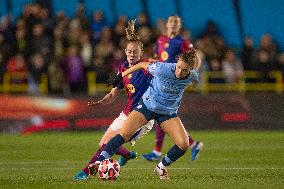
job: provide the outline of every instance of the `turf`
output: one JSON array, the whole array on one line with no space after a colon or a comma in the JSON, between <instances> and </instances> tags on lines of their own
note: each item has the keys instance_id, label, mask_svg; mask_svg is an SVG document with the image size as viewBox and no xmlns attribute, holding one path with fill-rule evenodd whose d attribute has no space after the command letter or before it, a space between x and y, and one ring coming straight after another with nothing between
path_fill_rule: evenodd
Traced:
<instances>
[{"instance_id":1,"label":"turf","mask_svg":"<svg viewBox=\"0 0 284 189\"><path fill-rule=\"evenodd\" d=\"M148 162L140 158L128 162L122 169L120 177L115 181L101 181L97 177L93 177L85 181L74 181L72 178L85 164L89 159L96 148L100 138L103 132L75 133L48 133L34 134L26 136L12 135L0 135L0 188L69 188L129 188L142 189L155 188L249 188L283 188L284 184L284 131L198 131L191 133L194 137L200 139L204 142L205 146L198 160L194 162L189 161L190 152L188 152L179 160L169 168L170 180L159 180L153 171L156 164L155 162ZM149 151L153 145L154 133L150 134L137 143L135 147L128 146L130 150L135 150L140 154L144 153ZM172 143L169 138L166 138L164 152L171 147Z\"/></svg>"}]
</instances>

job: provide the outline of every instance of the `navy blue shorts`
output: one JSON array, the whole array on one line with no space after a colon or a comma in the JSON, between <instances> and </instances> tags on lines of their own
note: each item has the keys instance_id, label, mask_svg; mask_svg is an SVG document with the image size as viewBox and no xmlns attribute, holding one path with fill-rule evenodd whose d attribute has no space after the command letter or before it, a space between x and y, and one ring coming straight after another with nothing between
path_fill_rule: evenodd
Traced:
<instances>
[{"instance_id":1,"label":"navy blue shorts","mask_svg":"<svg viewBox=\"0 0 284 189\"><path fill-rule=\"evenodd\" d=\"M139 112L143 114L148 121L152 120L152 119L156 120L157 124L159 125L163 122L168 120L172 118L178 117L179 116L175 113L170 115L165 115L156 113L149 110L147 108L142 99L141 98L138 104L134 109L134 110Z\"/></svg>"}]
</instances>

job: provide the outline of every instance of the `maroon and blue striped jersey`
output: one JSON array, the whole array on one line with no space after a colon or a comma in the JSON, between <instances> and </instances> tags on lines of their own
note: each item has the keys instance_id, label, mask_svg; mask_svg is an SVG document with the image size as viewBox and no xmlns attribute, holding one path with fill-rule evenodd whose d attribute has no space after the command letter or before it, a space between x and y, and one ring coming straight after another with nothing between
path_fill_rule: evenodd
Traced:
<instances>
[{"instance_id":1,"label":"maroon and blue striped jersey","mask_svg":"<svg viewBox=\"0 0 284 189\"><path fill-rule=\"evenodd\" d=\"M130 112L137 106L139 101L142 97L144 93L147 89L151 81L152 77L152 75L147 72L147 71L143 69L134 72L124 77L123 78L121 83L117 86L120 90L121 89L125 88L127 95L128 98L127 103L123 110L124 115L129 115ZM121 73L124 71L129 68L129 64L127 61L119 67L119 73Z\"/></svg>"},{"instance_id":2,"label":"maroon and blue striped jersey","mask_svg":"<svg viewBox=\"0 0 284 189\"><path fill-rule=\"evenodd\" d=\"M191 43L188 41L184 39L179 35L178 35L172 39L164 35L162 35L158 37L156 48L156 53L160 62L164 62L175 63L176 61L176 56L181 53L186 51L190 49L189 48L193 47Z\"/></svg>"}]
</instances>

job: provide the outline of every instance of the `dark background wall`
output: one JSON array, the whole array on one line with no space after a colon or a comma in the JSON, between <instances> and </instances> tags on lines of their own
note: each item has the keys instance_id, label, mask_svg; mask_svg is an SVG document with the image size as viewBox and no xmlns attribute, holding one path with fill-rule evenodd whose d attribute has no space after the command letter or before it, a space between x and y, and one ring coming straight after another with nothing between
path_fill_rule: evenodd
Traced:
<instances>
[{"instance_id":1,"label":"dark background wall","mask_svg":"<svg viewBox=\"0 0 284 189\"><path fill-rule=\"evenodd\" d=\"M85 4L87 13L90 17L94 10L102 10L104 13L107 20L112 24L117 20L117 16L122 15L126 15L132 19L136 18L139 13L146 12L148 15L152 24L154 24L160 18L165 19L170 15L178 14L182 17L185 28L190 29L194 37L198 37L208 21L210 20L216 23L225 39L227 45L240 48L242 45L243 36L252 36L256 43L254 44L257 46L261 35L265 33L270 33L278 43L279 48L284 50L284 32L284 15L283 10L284 4L284 0L213 0L215 1L207 0L121 0L50 0L53 8L53 12L64 11L67 16L71 17L75 15L77 5L80 2ZM2 0L0 3L0 15L6 15L9 11L14 19L18 17L21 12L23 5L27 3L33 2L33 0L10 0L6 1ZM10 6L6 6L6 2L10 2ZM10 7L11 10L6 10Z\"/></svg>"},{"instance_id":2,"label":"dark background wall","mask_svg":"<svg viewBox=\"0 0 284 189\"><path fill-rule=\"evenodd\" d=\"M245 95L225 93L217 93L204 96L199 94L185 94L181 106L179 110L179 114L186 128L190 130L214 129L284 129L284 97L270 93L259 93L255 94L251 93ZM119 97L112 105L93 108L87 106L88 99L82 98L62 99L64 98L52 98L16 96L0 96L0 130L5 131L21 132L25 127L29 127L40 120L48 123L42 130L48 129L57 130L67 129L76 130L95 129L108 127L111 122L117 117L122 110L126 102L126 97Z\"/></svg>"}]
</instances>

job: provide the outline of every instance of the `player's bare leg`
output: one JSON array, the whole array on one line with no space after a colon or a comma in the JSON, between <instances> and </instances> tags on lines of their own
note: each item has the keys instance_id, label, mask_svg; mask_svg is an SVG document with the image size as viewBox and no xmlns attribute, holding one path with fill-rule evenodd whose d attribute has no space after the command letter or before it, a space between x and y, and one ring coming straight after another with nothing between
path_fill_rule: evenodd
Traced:
<instances>
[{"instance_id":1,"label":"player's bare leg","mask_svg":"<svg viewBox=\"0 0 284 189\"><path fill-rule=\"evenodd\" d=\"M175 144L167 153L160 163L157 165L154 171L159 175L160 179L167 179L169 178L168 173L166 169L166 166L168 166L173 163L182 156L183 156L189 146L188 136L186 131L179 117L175 117L161 123L161 126L166 133L168 134Z\"/></svg>"},{"instance_id":2,"label":"player's bare leg","mask_svg":"<svg viewBox=\"0 0 284 189\"><path fill-rule=\"evenodd\" d=\"M144 116L143 114L134 110L134 111L131 112L127 119L124 123L123 127L119 130L119 134L118 134L110 140L106 146L104 152L103 150L98 160L98 161L102 161L102 160L110 158L118 149L122 144L129 140L134 133L140 128L148 122L148 121Z\"/></svg>"}]
</instances>

